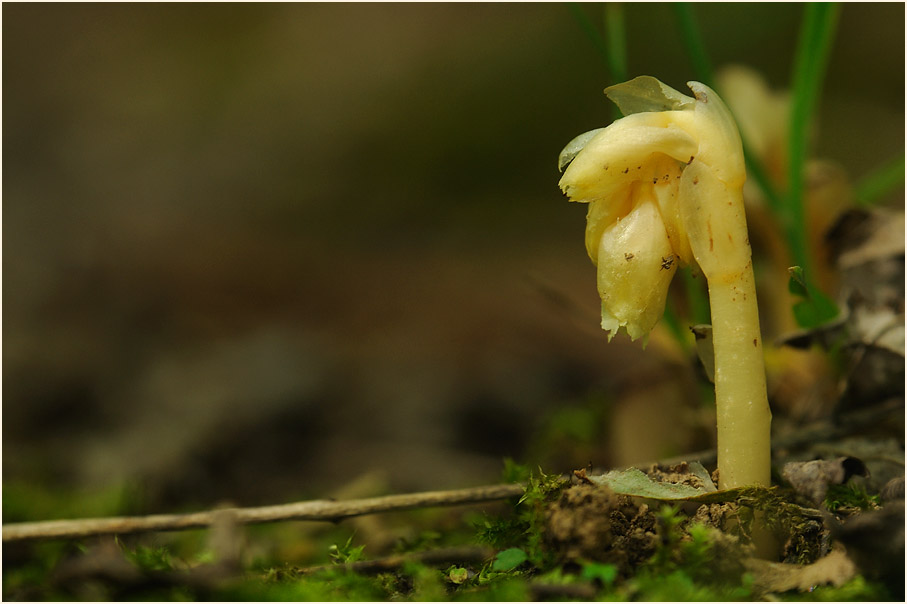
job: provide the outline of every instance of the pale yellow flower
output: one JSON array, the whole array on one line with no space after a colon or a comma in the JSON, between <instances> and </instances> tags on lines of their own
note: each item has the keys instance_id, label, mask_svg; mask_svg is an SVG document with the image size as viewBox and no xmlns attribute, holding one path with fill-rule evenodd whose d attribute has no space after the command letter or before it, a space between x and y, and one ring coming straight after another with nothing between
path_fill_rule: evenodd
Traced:
<instances>
[{"instance_id":1,"label":"pale yellow flower","mask_svg":"<svg viewBox=\"0 0 907 604\"><path fill-rule=\"evenodd\" d=\"M710 259L719 254L735 254L739 251L709 236L707 226L713 214L720 215L728 212L702 195L717 189L742 187L745 176L739 136L729 112L715 93L701 83L689 83L697 98L688 97L646 75L604 91L627 115L605 128L576 137L561 154L560 168L567 167L559 185L571 201L588 202L586 241L587 253L598 268L598 287L602 303L602 326L612 337L623 326L632 339L648 335L663 313L669 285L678 265L705 263L704 269L718 270ZM693 240L699 240L702 259L694 255Z\"/></svg>"},{"instance_id":2,"label":"pale yellow flower","mask_svg":"<svg viewBox=\"0 0 907 604\"><path fill-rule=\"evenodd\" d=\"M696 264L708 282L715 367L718 466L722 488L770 483L770 411L767 400L756 294L742 190L746 178L741 141L734 120L721 99L709 88L697 82L688 83L696 98L688 97L646 75L604 91L626 115L606 128L578 136L562 151L558 166L565 171L559 185L570 200L588 203L585 244L597 271L598 288L602 303L602 327L612 336L623 327L633 339L647 336L663 313L669 285L678 264Z\"/></svg>"}]
</instances>

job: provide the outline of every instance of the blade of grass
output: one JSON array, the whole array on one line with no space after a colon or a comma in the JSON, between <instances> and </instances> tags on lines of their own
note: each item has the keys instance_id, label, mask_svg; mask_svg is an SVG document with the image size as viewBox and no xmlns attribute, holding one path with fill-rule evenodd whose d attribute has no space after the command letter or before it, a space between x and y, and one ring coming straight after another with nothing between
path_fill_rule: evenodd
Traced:
<instances>
[{"instance_id":1,"label":"blade of grass","mask_svg":"<svg viewBox=\"0 0 907 604\"><path fill-rule=\"evenodd\" d=\"M603 59L611 72L611 60L609 56L609 49L603 37L578 3L570 2L567 5L571 13L576 20L580 27L594 45L599 54ZM611 77L613 78L613 73L610 73Z\"/></svg>"},{"instance_id":2,"label":"blade of grass","mask_svg":"<svg viewBox=\"0 0 907 604\"><path fill-rule=\"evenodd\" d=\"M804 169L806 160L810 118L814 113L830 52L839 13L838 4L810 3L805 6L803 22L796 52L792 85L792 102L788 144L789 155L787 203L783 205L782 222L789 242L793 263L802 266L808 277L812 265L810 252L807 241L807 231L804 205L805 180Z\"/></svg>"},{"instance_id":3,"label":"blade of grass","mask_svg":"<svg viewBox=\"0 0 907 604\"><path fill-rule=\"evenodd\" d=\"M804 327L814 327L837 316L837 306L811 282L812 253L809 247L805 208L805 169L810 121L810 116L814 115L831 49L839 12L839 5L824 3L811 3L806 5L795 57L792 87L792 101L788 140L789 159L788 172L788 190L781 217L793 263L802 268L805 275L805 284L809 295L802 301L794 305L793 310L799 324Z\"/></svg>"},{"instance_id":4,"label":"blade of grass","mask_svg":"<svg viewBox=\"0 0 907 604\"><path fill-rule=\"evenodd\" d=\"M605 5L604 16L604 22L607 38L603 37L578 3L568 3L568 7L582 29L605 62L609 73L610 83L614 84L625 81L627 77L626 42L623 8L619 3L609 3ZM615 105L612 109L614 120L623 116Z\"/></svg>"},{"instance_id":5,"label":"blade of grass","mask_svg":"<svg viewBox=\"0 0 907 604\"><path fill-rule=\"evenodd\" d=\"M681 36L693 66L694 71L701 82L711 87L714 82L713 70L697 23L690 3L684 2L671 4L679 25Z\"/></svg>"},{"instance_id":6,"label":"blade of grass","mask_svg":"<svg viewBox=\"0 0 907 604\"><path fill-rule=\"evenodd\" d=\"M899 187L903 187L905 180L905 156L902 152L899 156L881 166L862 178L855 186L854 196L858 204L865 206L878 202L889 193Z\"/></svg>"},{"instance_id":7,"label":"blade of grass","mask_svg":"<svg viewBox=\"0 0 907 604\"><path fill-rule=\"evenodd\" d=\"M604 5L604 18L608 56L608 63L613 84L628 80L626 33L623 4L611 2Z\"/></svg>"}]
</instances>

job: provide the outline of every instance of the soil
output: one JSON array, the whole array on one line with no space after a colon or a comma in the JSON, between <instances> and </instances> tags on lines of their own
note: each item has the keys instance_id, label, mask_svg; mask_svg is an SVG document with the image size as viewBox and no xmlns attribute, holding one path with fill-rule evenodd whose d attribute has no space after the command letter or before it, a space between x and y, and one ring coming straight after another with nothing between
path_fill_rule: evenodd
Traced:
<instances>
[{"instance_id":1,"label":"soil","mask_svg":"<svg viewBox=\"0 0 907 604\"><path fill-rule=\"evenodd\" d=\"M622 575L628 575L631 569L653 556L657 541L655 516L647 504L634 502L633 498L616 494L606 487L582 484L568 487L556 502L549 507L547 514L547 543L565 562L583 559L614 564Z\"/></svg>"},{"instance_id":2,"label":"soil","mask_svg":"<svg viewBox=\"0 0 907 604\"><path fill-rule=\"evenodd\" d=\"M657 464L653 465L646 473L650 478L659 482L663 482L687 485L696 488L703 489L707 486L700 477L691 472L687 462L682 462L678 464L666 466ZM715 488L713 483L712 488Z\"/></svg>"}]
</instances>

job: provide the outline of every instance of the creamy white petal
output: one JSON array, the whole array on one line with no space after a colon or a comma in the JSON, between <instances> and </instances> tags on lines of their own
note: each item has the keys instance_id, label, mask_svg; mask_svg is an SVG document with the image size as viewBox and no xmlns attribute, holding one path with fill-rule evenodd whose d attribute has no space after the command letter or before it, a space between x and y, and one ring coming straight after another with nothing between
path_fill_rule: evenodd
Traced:
<instances>
[{"instance_id":1,"label":"creamy white petal","mask_svg":"<svg viewBox=\"0 0 907 604\"><path fill-rule=\"evenodd\" d=\"M629 182L650 178L651 161L665 155L685 164L694 156L698 146L692 135L672 122L672 114L685 112L636 113L620 119L603 130L589 141L568 166L558 185L571 201L588 202L603 199L608 199Z\"/></svg>"},{"instance_id":2,"label":"creamy white petal","mask_svg":"<svg viewBox=\"0 0 907 604\"><path fill-rule=\"evenodd\" d=\"M656 184L645 184L650 187L658 205L674 255L683 267L694 263L686 231L681 219L680 208L681 203L680 194L680 180L686 164L680 164L670 159L666 159L661 162L656 171L657 174L663 175Z\"/></svg>"},{"instance_id":3,"label":"creamy white petal","mask_svg":"<svg viewBox=\"0 0 907 604\"><path fill-rule=\"evenodd\" d=\"M676 264L668 237L654 198L649 196L642 198L627 216L604 231L598 250L598 288L602 303L602 327L610 332L609 338L613 336L620 327L625 327L630 337L634 340L649 333L663 314L669 285L676 269Z\"/></svg>"},{"instance_id":4,"label":"creamy white petal","mask_svg":"<svg viewBox=\"0 0 907 604\"><path fill-rule=\"evenodd\" d=\"M585 242L588 255L594 264L598 265L598 249L604 231L618 220L625 217L630 211L633 205L633 199L630 192L632 187L628 185L615 193L608 199L599 200L589 203L586 222Z\"/></svg>"},{"instance_id":5,"label":"creamy white petal","mask_svg":"<svg viewBox=\"0 0 907 604\"><path fill-rule=\"evenodd\" d=\"M605 129L603 128L598 128L580 135L571 140L560 153L558 160L558 168L559 172L563 172L565 168L569 165L580 151L586 146L589 141Z\"/></svg>"}]
</instances>

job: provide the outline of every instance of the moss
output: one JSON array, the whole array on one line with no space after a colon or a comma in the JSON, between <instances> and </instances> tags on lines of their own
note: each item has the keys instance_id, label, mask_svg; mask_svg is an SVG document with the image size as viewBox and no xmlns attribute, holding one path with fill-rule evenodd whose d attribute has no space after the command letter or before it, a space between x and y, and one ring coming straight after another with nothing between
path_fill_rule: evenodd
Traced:
<instances>
[{"instance_id":1,"label":"moss","mask_svg":"<svg viewBox=\"0 0 907 604\"><path fill-rule=\"evenodd\" d=\"M880 504L880 499L879 495L870 495L862 485L851 483L840 485L830 485L825 499L825 503L828 510L833 513L848 510L868 510L877 509Z\"/></svg>"},{"instance_id":2,"label":"moss","mask_svg":"<svg viewBox=\"0 0 907 604\"><path fill-rule=\"evenodd\" d=\"M690 575L682 570L676 570L666 574L660 574L648 572L642 572L626 589L626 594L634 599L645 601L743 601L752 599L751 589L745 583L737 586L706 584L697 581Z\"/></svg>"},{"instance_id":3,"label":"moss","mask_svg":"<svg viewBox=\"0 0 907 604\"><path fill-rule=\"evenodd\" d=\"M458 562L442 569L414 562L376 575L353 573L337 567L314 574L303 574L299 567L282 560L278 549L261 555L242 574L221 585L197 586L181 580L206 550L195 532L135 537L119 543L124 556L146 575L144 583L126 588L106 579L72 587L53 584L54 570L60 562L89 555L91 550L73 543L50 543L29 545L29 556L4 559L4 599L57 600L149 599L162 601L211 600L240 601L523 601L535 599L574 600L672 600L727 601L753 599L752 583L739 562L746 553L746 513L761 509L778 528L786 527L803 542L790 549L810 552L815 538L804 530L813 521L812 512L787 501L787 492L777 489L751 489L736 493L737 501L709 504L723 509L722 514L736 518L739 536L699 521L709 515L688 516L680 507L666 506L640 514L637 502L634 514L613 514L621 509L621 502L605 516L611 533L608 547L627 548L627 535L642 527L649 541L649 550L617 563L597 559L594 550L571 558L558 556L547 539L549 512L565 498L582 500L592 487L570 487L559 477L538 471L531 473L525 494L499 515L485 515L477 534L462 518L458 527L449 524L439 531L438 515L407 515L405 521L413 536L403 549L420 551L443 542L492 542L499 554L479 563ZM840 587L816 587L812 592L779 594L782 599L800 601L883 600L889 597L882 586L859 577ZM332 555L367 558L370 553L356 544L348 527L340 526L319 532L308 546L318 551L305 565L330 564ZM250 549L274 540L272 531L249 531ZM576 529L589 528L593 517L562 506L562 512L577 512ZM647 518L647 529L638 522Z\"/></svg>"},{"instance_id":4,"label":"moss","mask_svg":"<svg viewBox=\"0 0 907 604\"><path fill-rule=\"evenodd\" d=\"M785 599L789 601L825 602L844 601L891 601L892 599L882 585L868 581L863 576L857 576L840 587L824 586L817 586L811 591L803 593L793 593L785 594Z\"/></svg>"},{"instance_id":5,"label":"moss","mask_svg":"<svg viewBox=\"0 0 907 604\"><path fill-rule=\"evenodd\" d=\"M558 475L547 474L539 468L537 472L533 472L508 460L505 472L509 477L525 477L526 487L524 493L514 504L510 512L501 517L485 517L474 525L477 530L477 540L499 549L514 547L522 548L526 552L531 563L538 567L544 567L548 565L549 552L544 542L547 508L569 484L566 479Z\"/></svg>"}]
</instances>

